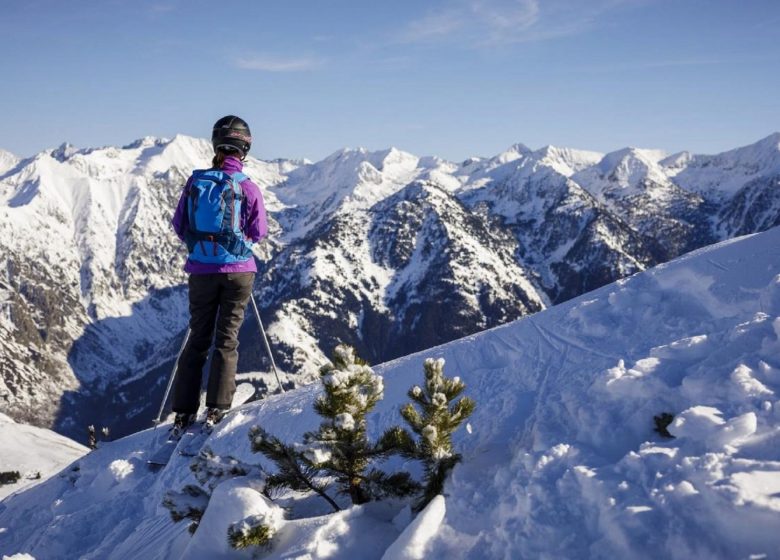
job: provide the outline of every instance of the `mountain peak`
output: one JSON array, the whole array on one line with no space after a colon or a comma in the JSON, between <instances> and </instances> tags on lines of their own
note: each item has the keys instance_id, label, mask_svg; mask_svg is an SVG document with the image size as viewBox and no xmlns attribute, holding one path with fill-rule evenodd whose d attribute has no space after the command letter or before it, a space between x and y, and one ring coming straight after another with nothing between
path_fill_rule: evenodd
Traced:
<instances>
[{"instance_id":1,"label":"mountain peak","mask_svg":"<svg viewBox=\"0 0 780 560\"><path fill-rule=\"evenodd\" d=\"M645 149L633 147L627 147L622 149L606 154L598 164L600 169L605 175L617 172L648 170L658 165L661 160L668 156L663 150Z\"/></svg>"},{"instance_id":2,"label":"mountain peak","mask_svg":"<svg viewBox=\"0 0 780 560\"><path fill-rule=\"evenodd\" d=\"M14 168L21 160L18 156L8 151L0 149L0 176L4 174L8 171Z\"/></svg>"},{"instance_id":3,"label":"mountain peak","mask_svg":"<svg viewBox=\"0 0 780 560\"><path fill-rule=\"evenodd\" d=\"M774 160L780 156L780 132L775 132L762 139L748 145L734 149L719 153L713 156L698 156L697 159L702 159L733 160L742 162L753 159L764 160L768 158Z\"/></svg>"},{"instance_id":4,"label":"mountain peak","mask_svg":"<svg viewBox=\"0 0 780 560\"><path fill-rule=\"evenodd\" d=\"M160 146L166 144L170 142L170 140L165 138L160 138L152 136L145 136L130 143L122 147L122 149L133 149L146 148L156 146Z\"/></svg>"},{"instance_id":5,"label":"mountain peak","mask_svg":"<svg viewBox=\"0 0 780 560\"><path fill-rule=\"evenodd\" d=\"M61 162L64 162L75 154L79 152L79 149L67 142L63 142L60 146L50 151L49 154L51 157Z\"/></svg>"},{"instance_id":6,"label":"mountain peak","mask_svg":"<svg viewBox=\"0 0 780 560\"><path fill-rule=\"evenodd\" d=\"M761 140L759 140L758 144L772 144L780 150L780 132L775 132Z\"/></svg>"},{"instance_id":7,"label":"mountain peak","mask_svg":"<svg viewBox=\"0 0 780 560\"><path fill-rule=\"evenodd\" d=\"M529 155L534 152L525 145L521 143L515 143L503 152L492 158L492 161L501 164L511 162Z\"/></svg>"},{"instance_id":8,"label":"mountain peak","mask_svg":"<svg viewBox=\"0 0 780 560\"><path fill-rule=\"evenodd\" d=\"M661 161L667 157L666 153L660 150L627 147L606 154L599 162L590 168L585 169L574 178L578 182L589 185L588 190L593 194L599 194L606 190L611 190L617 187L621 189L632 189L638 187L645 179L657 184L667 184L669 179L663 168Z\"/></svg>"},{"instance_id":9,"label":"mountain peak","mask_svg":"<svg viewBox=\"0 0 780 560\"><path fill-rule=\"evenodd\" d=\"M661 160L659 163L664 167L672 169L677 169L685 167L694 157L692 153L688 151L682 151L671 155Z\"/></svg>"},{"instance_id":10,"label":"mountain peak","mask_svg":"<svg viewBox=\"0 0 780 560\"><path fill-rule=\"evenodd\" d=\"M762 155L769 156L776 156L780 151L780 132L775 132L753 144L746 147L747 148L753 148L760 152Z\"/></svg>"},{"instance_id":11,"label":"mountain peak","mask_svg":"<svg viewBox=\"0 0 780 560\"><path fill-rule=\"evenodd\" d=\"M597 164L604 157L602 153L568 148L562 148L551 145L547 145L533 152L533 156L538 162L551 168L561 174L568 177L582 170Z\"/></svg>"},{"instance_id":12,"label":"mountain peak","mask_svg":"<svg viewBox=\"0 0 780 560\"><path fill-rule=\"evenodd\" d=\"M374 152L369 154L369 161L378 171L385 171L386 168L394 167L409 168L416 168L420 158L410 153L392 147L385 150Z\"/></svg>"},{"instance_id":13,"label":"mountain peak","mask_svg":"<svg viewBox=\"0 0 780 560\"><path fill-rule=\"evenodd\" d=\"M529 147L522 143L519 142L514 144L506 151L514 151L518 153L522 153L524 154L531 153L532 151Z\"/></svg>"},{"instance_id":14,"label":"mountain peak","mask_svg":"<svg viewBox=\"0 0 780 560\"><path fill-rule=\"evenodd\" d=\"M351 148L353 147L344 147L335 151L323 159L322 162L328 161L333 162L344 159L367 154L368 150L363 147Z\"/></svg>"},{"instance_id":15,"label":"mountain peak","mask_svg":"<svg viewBox=\"0 0 780 560\"><path fill-rule=\"evenodd\" d=\"M692 157L690 163L675 176L675 182L691 190L707 193L715 193L722 197L733 195L753 178L768 175L780 174L780 133L776 132L752 144L713 155L697 155Z\"/></svg>"}]
</instances>

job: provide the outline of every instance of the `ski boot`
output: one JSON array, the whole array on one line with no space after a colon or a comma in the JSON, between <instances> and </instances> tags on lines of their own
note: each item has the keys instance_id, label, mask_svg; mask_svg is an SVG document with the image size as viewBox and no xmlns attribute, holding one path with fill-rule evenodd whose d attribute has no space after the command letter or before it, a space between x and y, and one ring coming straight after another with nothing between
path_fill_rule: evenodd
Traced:
<instances>
[{"instance_id":1,"label":"ski boot","mask_svg":"<svg viewBox=\"0 0 780 560\"><path fill-rule=\"evenodd\" d=\"M207 409L206 415L206 419L204 425L204 430L209 434L213 429L213 427L223 419L227 411L217 408L211 407Z\"/></svg>"},{"instance_id":2,"label":"ski boot","mask_svg":"<svg viewBox=\"0 0 780 560\"><path fill-rule=\"evenodd\" d=\"M186 413L177 413L174 419L173 425L169 439L174 440L180 439L189 426L195 422L196 418L196 414Z\"/></svg>"}]
</instances>

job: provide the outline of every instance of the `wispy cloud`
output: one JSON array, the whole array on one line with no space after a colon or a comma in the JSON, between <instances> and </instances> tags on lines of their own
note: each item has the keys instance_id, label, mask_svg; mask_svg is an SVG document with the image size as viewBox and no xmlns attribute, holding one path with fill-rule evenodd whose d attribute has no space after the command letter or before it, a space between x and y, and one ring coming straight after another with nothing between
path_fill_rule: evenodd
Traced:
<instances>
[{"instance_id":1,"label":"wispy cloud","mask_svg":"<svg viewBox=\"0 0 780 560\"><path fill-rule=\"evenodd\" d=\"M401 42L409 43L413 43L442 38L448 36L465 25L466 21L460 10L451 10L449 11L429 14L417 20L411 22L399 33L398 38Z\"/></svg>"},{"instance_id":2,"label":"wispy cloud","mask_svg":"<svg viewBox=\"0 0 780 560\"><path fill-rule=\"evenodd\" d=\"M279 57L267 55L257 55L239 58L235 62L235 66L242 69L269 72L299 72L312 70L322 65L322 60L314 57Z\"/></svg>"},{"instance_id":3,"label":"wispy cloud","mask_svg":"<svg viewBox=\"0 0 780 560\"><path fill-rule=\"evenodd\" d=\"M531 28L540 20L540 9L539 0L513 0L509 2L499 2L495 0L471 0L469 7L471 13L489 27L495 30L525 30Z\"/></svg>"},{"instance_id":4,"label":"wispy cloud","mask_svg":"<svg viewBox=\"0 0 780 560\"><path fill-rule=\"evenodd\" d=\"M614 8L631 2L636 3L642 0L455 0L448 9L429 13L408 23L396 36L398 42L407 43L440 42L455 40L468 46L485 46L506 43L531 42L574 35L590 29L601 15Z\"/></svg>"}]
</instances>

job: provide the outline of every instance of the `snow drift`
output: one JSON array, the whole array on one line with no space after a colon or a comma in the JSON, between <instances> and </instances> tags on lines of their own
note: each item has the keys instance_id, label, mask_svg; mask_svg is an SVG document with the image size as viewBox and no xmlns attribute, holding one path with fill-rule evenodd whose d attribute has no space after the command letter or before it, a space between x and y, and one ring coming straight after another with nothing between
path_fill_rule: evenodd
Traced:
<instances>
[{"instance_id":1,"label":"snow drift","mask_svg":"<svg viewBox=\"0 0 780 560\"><path fill-rule=\"evenodd\" d=\"M17 483L0 485L0 499L4 499L9 495L36 484L54 474L86 453L88 448L49 430L17 423L7 416L0 413L0 464L0 472L19 472L20 478Z\"/></svg>"},{"instance_id":2,"label":"snow drift","mask_svg":"<svg viewBox=\"0 0 780 560\"><path fill-rule=\"evenodd\" d=\"M370 420L371 437L401 420L398 413L409 387L420 382L425 357L444 357L448 376L460 375L478 406L468 429L455 433L454 444L464 458L445 487L446 492L413 521L400 503L367 504L332 514L314 502L293 509L281 526L273 548L260 554L261 558L771 558L780 548L780 314L780 228L765 233L719 244L507 325L376 367L384 377L385 397ZM149 472L144 460L162 433L149 430L103 446L46 482L0 503L0 551L6 554L27 553L39 558L249 558L252 552L227 550L223 528L268 507L256 489L259 476L232 478L218 485L194 538L183 524L173 524L161 503L165 491L197 483L187 458L177 457L160 473ZM249 450L248 429L255 424L290 442L319 423L310 406L320 387L313 385L244 406L214 432L208 443L213 467L236 461L274 468ZM667 439L654 431L654 415L674 414Z\"/></svg>"}]
</instances>

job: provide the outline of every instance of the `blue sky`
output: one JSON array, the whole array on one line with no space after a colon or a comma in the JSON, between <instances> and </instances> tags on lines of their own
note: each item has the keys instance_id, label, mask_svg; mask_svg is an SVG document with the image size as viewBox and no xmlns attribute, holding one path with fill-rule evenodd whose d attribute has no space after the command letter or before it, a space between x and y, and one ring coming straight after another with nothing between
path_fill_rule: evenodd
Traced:
<instances>
[{"instance_id":1,"label":"blue sky","mask_svg":"<svg viewBox=\"0 0 780 560\"><path fill-rule=\"evenodd\" d=\"M437 155L457 161L471 155L494 155L517 141L534 148L548 144L605 151L631 146L712 153L757 141L780 128L780 2L772 0L479 0L363 2L343 0L282 1L118 0L4 2L0 30L0 67L4 79L0 94L0 146L24 157L67 140L79 147L126 144L139 137L184 134L208 138L213 121L230 112L248 120L255 138L252 154L261 158L300 157L318 159L346 145L379 149L395 146L420 155Z\"/></svg>"}]
</instances>

